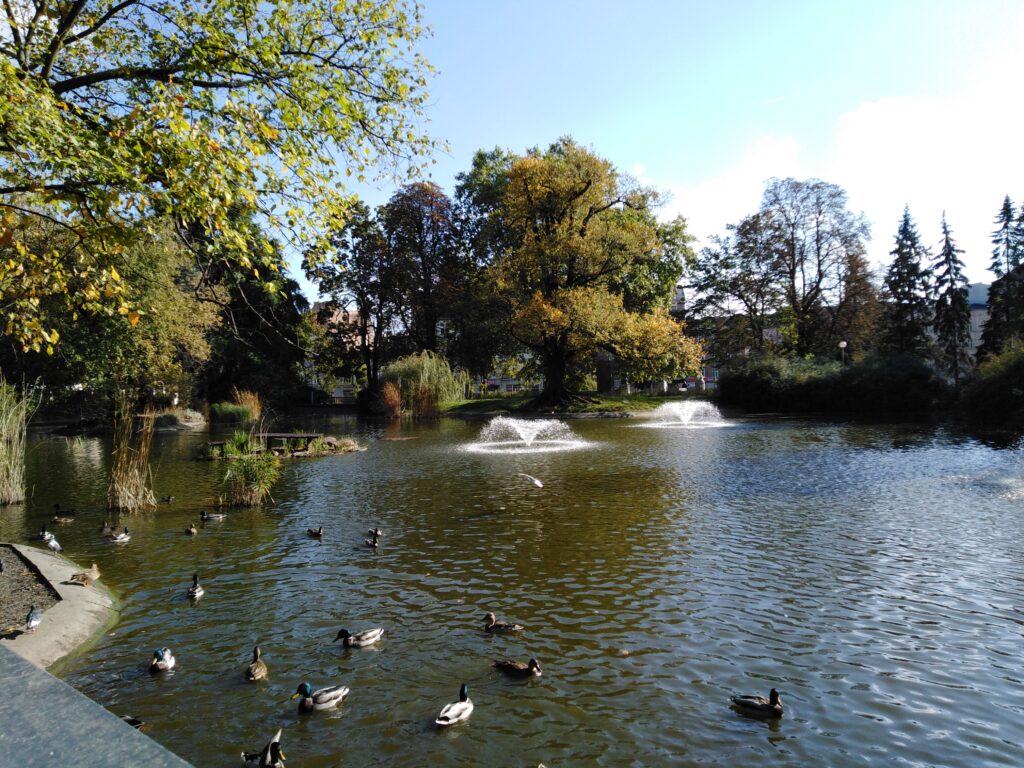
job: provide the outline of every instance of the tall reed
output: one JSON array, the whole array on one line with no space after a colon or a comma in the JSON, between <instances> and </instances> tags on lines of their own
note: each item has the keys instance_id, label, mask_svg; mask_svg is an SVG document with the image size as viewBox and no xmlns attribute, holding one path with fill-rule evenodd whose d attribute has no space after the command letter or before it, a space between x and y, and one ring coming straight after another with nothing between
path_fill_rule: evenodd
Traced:
<instances>
[{"instance_id":1,"label":"tall reed","mask_svg":"<svg viewBox=\"0 0 1024 768\"><path fill-rule=\"evenodd\" d=\"M263 399L258 393L248 390L241 390L233 386L232 389L232 397L235 404L247 409L251 420L257 422L261 420L263 408Z\"/></svg>"},{"instance_id":2,"label":"tall reed","mask_svg":"<svg viewBox=\"0 0 1024 768\"><path fill-rule=\"evenodd\" d=\"M384 383L381 394L381 403L384 410L387 415L393 418L397 418L401 416L402 410L402 399L401 392L398 385L393 382L389 381Z\"/></svg>"},{"instance_id":3,"label":"tall reed","mask_svg":"<svg viewBox=\"0 0 1024 768\"><path fill-rule=\"evenodd\" d=\"M261 504L265 499L270 497L270 492L280 473L279 461L258 437L255 427L244 444L244 449L236 448L234 452L228 454L231 462L224 478L227 504L233 506L255 506ZM233 442L239 443L239 436L245 433L236 432Z\"/></svg>"},{"instance_id":4,"label":"tall reed","mask_svg":"<svg viewBox=\"0 0 1024 768\"><path fill-rule=\"evenodd\" d=\"M21 502L25 499L25 457L27 424L38 402L35 393L28 389L21 390L0 378L0 506Z\"/></svg>"},{"instance_id":5,"label":"tall reed","mask_svg":"<svg viewBox=\"0 0 1024 768\"><path fill-rule=\"evenodd\" d=\"M114 410L113 461L107 495L107 509L134 512L149 506L155 506L156 500L150 484L151 478L148 460L155 428L156 410L148 405L141 414L136 414L134 400L129 394L123 392L116 395Z\"/></svg>"}]
</instances>

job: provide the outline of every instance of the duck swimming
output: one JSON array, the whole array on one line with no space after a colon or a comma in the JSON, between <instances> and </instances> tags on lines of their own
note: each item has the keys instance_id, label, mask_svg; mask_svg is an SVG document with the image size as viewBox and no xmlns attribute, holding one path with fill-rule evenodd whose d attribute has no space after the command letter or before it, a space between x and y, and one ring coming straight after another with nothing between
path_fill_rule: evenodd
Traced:
<instances>
[{"instance_id":1,"label":"duck swimming","mask_svg":"<svg viewBox=\"0 0 1024 768\"><path fill-rule=\"evenodd\" d=\"M280 740L282 731L279 729L276 734L268 744L260 752L243 752L241 756L245 765L251 768L284 768L284 764L285 756L280 745Z\"/></svg>"},{"instance_id":2,"label":"duck swimming","mask_svg":"<svg viewBox=\"0 0 1024 768\"><path fill-rule=\"evenodd\" d=\"M745 714L772 717L780 717L783 713L783 705L778 691L772 687L768 700L760 696L735 696L730 699L732 705Z\"/></svg>"},{"instance_id":3,"label":"duck swimming","mask_svg":"<svg viewBox=\"0 0 1024 768\"><path fill-rule=\"evenodd\" d=\"M517 632L523 630L525 626L509 622L496 620L495 614L489 611L485 617L485 622L484 630L488 632L497 634Z\"/></svg>"},{"instance_id":4,"label":"duck swimming","mask_svg":"<svg viewBox=\"0 0 1024 768\"><path fill-rule=\"evenodd\" d=\"M474 706L468 695L468 685L463 683L460 689L459 701L446 705L441 711L434 723L441 727L446 727L465 720L469 718L473 710Z\"/></svg>"},{"instance_id":5,"label":"duck swimming","mask_svg":"<svg viewBox=\"0 0 1024 768\"><path fill-rule=\"evenodd\" d=\"M319 526L318 528L307 528L307 535L314 538L323 538L324 534L323 526Z\"/></svg>"},{"instance_id":6,"label":"duck swimming","mask_svg":"<svg viewBox=\"0 0 1024 768\"><path fill-rule=\"evenodd\" d=\"M345 646L350 647L362 647L372 645L382 639L384 635L384 628L375 628L358 632L354 634L349 633L347 629L340 629L334 641L342 639Z\"/></svg>"},{"instance_id":7,"label":"duck swimming","mask_svg":"<svg viewBox=\"0 0 1024 768\"><path fill-rule=\"evenodd\" d=\"M370 532L372 536L372 539L364 539L364 546L372 548L378 548L381 534L379 529L374 529Z\"/></svg>"},{"instance_id":8,"label":"duck swimming","mask_svg":"<svg viewBox=\"0 0 1024 768\"><path fill-rule=\"evenodd\" d=\"M130 541L130 536L128 527L124 527L123 533L114 533L111 537L111 541L115 543L125 543Z\"/></svg>"},{"instance_id":9,"label":"duck swimming","mask_svg":"<svg viewBox=\"0 0 1024 768\"><path fill-rule=\"evenodd\" d=\"M199 584L197 573L194 573L192 586L187 589L187 597L192 600L197 600L205 594L204 588Z\"/></svg>"},{"instance_id":10,"label":"duck swimming","mask_svg":"<svg viewBox=\"0 0 1024 768\"><path fill-rule=\"evenodd\" d=\"M107 538L111 537L115 535L116 531L109 523L108 521L104 521L100 529L100 534L101 538Z\"/></svg>"},{"instance_id":11,"label":"duck swimming","mask_svg":"<svg viewBox=\"0 0 1024 768\"><path fill-rule=\"evenodd\" d=\"M523 678L542 675L542 671L539 662L534 658L530 658L528 663L519 662L510 660L499 660L494 662L494 667L507 675L514 677Z\"/></svg>"},{"instance_id":12,"label":"duck swimming","mask_svg":"<svg viewBox=\"0 0 1024 768\"><path fill-rule=\"evenodd\" d=\"M299 713L307 713L316 710L330 709L340 705L349 692L350 688L340 685L322 688L314 691L309 683L303 682L298 687L296 691L291 697L293 699L301 697L298 709Z\"/></svg>"},{"instance_id":13,"label":"duck swimming","mask_svg":"<svg viewBox=\"0 0 1024 768\"><path fill-rule=\"evenodd\" d=\"M184 534L192 536L197 536L198 530L194 523L195 522L190 522L189 526L185 528Z\"/></svg>"},{"instance_id":14,"label":"duck swimming","mask_svg":"<svg viewBox=\"0 0 1024 768\"><path fill-rule=\"evenodd\" d=\"M176 663L174 658L169 648L165 647L155 651L149 665L149 670L151 674L158 674L163 672L172 670Z\"/></svg>"},{"instance_id":15,"label":"duck swimming","mask_svg":"<svg viewBox=\"0 0 1024 768\"><path fill-rule=\"evenodd\" d=\"M258 645L253 648L253 659L246 669L246 678L250 681L254 682L268 677L269 673L266 663L261 660L261 651Z\"/></svg>"},{"instance_id":16,"label":"duck swimming","mask_svg":"<svg viewBox=\"0 0 1024 768\"><path fill-rule=\"evenodd\" d=\"M200 514L200 518L202 522L221 521L226 519L226 514L222 513L210 513L204 510L202 510Z\"/></svg>"}]
</instances>

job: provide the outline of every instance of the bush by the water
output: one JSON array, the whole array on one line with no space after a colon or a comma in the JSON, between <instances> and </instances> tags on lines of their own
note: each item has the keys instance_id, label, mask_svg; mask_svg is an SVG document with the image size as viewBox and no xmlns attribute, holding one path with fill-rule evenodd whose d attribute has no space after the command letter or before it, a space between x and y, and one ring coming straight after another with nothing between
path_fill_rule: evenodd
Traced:
<instances>
[{"instance_id":1,"label":"bush by the water","mask_svg":"<svg viewBox=\"0 0 1024 768\"><path fill-rule=\"evenodd\" d=\"M388 365L381 376L384 386L383 392L387 393L389 384L396 388L400 395L401 407L417 416L434 416L439 413L439 404L463 399L468 378L464 372L453 373L446 359L441 355L425 351L401 358ZM386 410L394 414L394 394L390 394L391 400L383 403Z\"/></svg>"},{"instance_id":2,"label":"bush by the water","mask_svg":"<svg viewBox=\"0 0 1024 768\"><path fill-rule=\"evenodd\" d=\"M251 421L253 417L251 410L246 406L231 402L217 402L209 405L209 417L211 422L232 423L240 423Z\"/></svg>"},{"instance_id":3,"label":"bush by the water","mask_svg":"<svg viewBox=\"0 0 1024 768\"><path fill-rule=\"evenodd\" d=\"M975 378L964 391L962 401L964 409L975 418L990 424L1016 429L1024 429L1024 349L1008 352L989 358L978 367Z\"/></svg>"},{"instance_id":4,"label":"bush by the water","mask_svg":"<svg viewBox=\"0 0 1024 768\"><path fill-rule=\"evenodd\" d=\"M270 490L280 474L279 460L268 451L257 453L249 453L237 456L231 462L224 479L227 494L226 503L232 506L254 506L259 504L270 495Z\"/></svg>"},{"instance_id":5,"label":"bush by the water","mask_svg":"<svg viewBox=\"0 0 1024 768\"><path fill-rule=\"evenodd\" d=\"M802 412L871 413L908 413L928 411L949 398L950 388L933 368L923 361L911 358L859 361L844 367L836 362L819 362L773 357L765 357L732 364L723 369L718 385L718 398L724 404L754 410Z\"/></svg>"}]
</instances>

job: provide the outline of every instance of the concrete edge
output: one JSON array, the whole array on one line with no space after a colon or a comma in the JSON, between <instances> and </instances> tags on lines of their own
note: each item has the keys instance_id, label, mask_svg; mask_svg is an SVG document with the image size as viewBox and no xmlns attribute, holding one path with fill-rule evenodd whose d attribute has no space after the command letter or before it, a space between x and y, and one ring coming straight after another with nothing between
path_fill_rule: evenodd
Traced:
<instances>
[{"instance_id":1,"label":"concrete edge","mask_svg":"<svg viewBox=\"0 0 1024 768\"><path fill-rule=\"evenodd\" d=\"M22 633L12 638L0 639L1 644L36 666L45 669L84 649L115 623L119 616L119 607L111 593L99 581L88 588L66 583L71 575L86 569L55 553L19 544L9 543L13 550L35 570L60 599L44 613L42 624L34 633Z\"/></svg>"}]
</instances>

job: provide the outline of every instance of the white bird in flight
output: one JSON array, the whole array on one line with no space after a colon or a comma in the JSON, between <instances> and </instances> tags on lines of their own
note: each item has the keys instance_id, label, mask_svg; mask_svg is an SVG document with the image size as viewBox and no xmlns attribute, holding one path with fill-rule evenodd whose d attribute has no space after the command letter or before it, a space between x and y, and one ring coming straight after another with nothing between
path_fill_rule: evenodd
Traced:
<instances>
[{"instance_id":1,"label":"white bird in flight","mask_svg":"<svg viewBox=\"0 0 1024 768\"><path fill-rule=\"evenodd\" d=\"M523 477L527 479L532 482L535 486L539 488L543 488L543 483L538 479L528 474L519 472L518 475Z\"/></svg>"}]
</instances>

